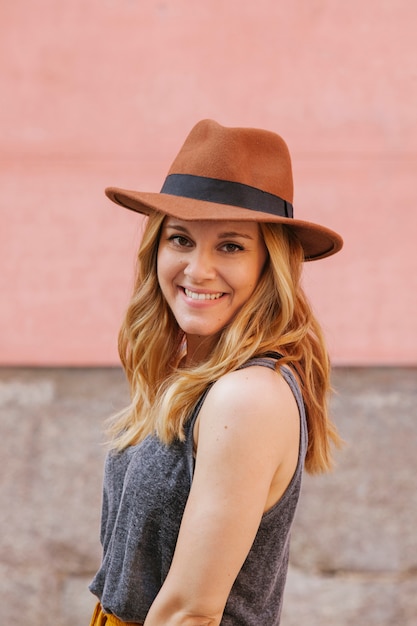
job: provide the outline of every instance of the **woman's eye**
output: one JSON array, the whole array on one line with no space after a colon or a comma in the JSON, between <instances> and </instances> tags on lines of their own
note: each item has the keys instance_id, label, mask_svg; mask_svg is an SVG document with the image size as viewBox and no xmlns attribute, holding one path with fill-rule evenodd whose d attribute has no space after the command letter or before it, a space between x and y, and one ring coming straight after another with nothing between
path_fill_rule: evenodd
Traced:
<instances>
[{"instance_id":1,"label":"woman's eye","mask_svg":"<svg viewBox=\"0 0 417 626\"><path fill-rule=\"evenodd\" d=\"M237 244L233 243L227 243L222 246L222 248L223 250L228 253L232 253L237 252L243 250L243 247Z\"/></svg>"},{"instance_id":2,"label":"woman's eye","mask_svg":"<svg viewBox=\"0 0 417 626\"><path fill-rule=\"evenodd\" d=\"M188 239L185 237L181 235L174 235L169 238L169 241L173 242L176 246L182 247L191 245Z\"/></svg>"}]
</instances>

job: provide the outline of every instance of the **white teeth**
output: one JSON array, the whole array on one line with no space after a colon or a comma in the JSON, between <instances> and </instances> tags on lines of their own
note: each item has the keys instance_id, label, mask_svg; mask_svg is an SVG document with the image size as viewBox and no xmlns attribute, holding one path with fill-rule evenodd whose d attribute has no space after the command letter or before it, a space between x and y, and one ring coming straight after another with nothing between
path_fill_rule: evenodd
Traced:
<instances>
[{"instance_id":1,"label":"white teeth","mask_svg":"<svg viewBox=\"0 0 417 626\"><path fill-rule=\"evenodd\" d=\"M223 294L221 292L217 293L199 293L188 290L190 289L185 288L184 289L186 296L196 300L212 300L220 298Z\"/></svg>"}]
</instances>

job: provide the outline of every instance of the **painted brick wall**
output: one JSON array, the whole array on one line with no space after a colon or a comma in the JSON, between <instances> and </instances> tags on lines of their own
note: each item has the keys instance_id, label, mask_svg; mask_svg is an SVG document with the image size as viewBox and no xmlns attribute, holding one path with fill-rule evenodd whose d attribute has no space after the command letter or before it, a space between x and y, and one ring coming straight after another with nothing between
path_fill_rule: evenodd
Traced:
<instances>
[{"instance_id":1,"label":"painted brick wall","mask_svg":"<svg viewBox=\"0 0 417 626\"><path fill-rule=\"evenodd\" d=\"M345 249L338 257L306 266L305 286L326 330L333 359L338 364L409 364L417 361L416 276L417 193L416 180L417 144L417 84L415 30L417 6L413 0L308 0L281 1L211 0L192 2L185 0L38 0L15 0L4 5L0 22L0 70L2 78L0 101L0 294L0 364L101 365L117 363L116 334L129 294L141 219L112 205L103 195L103 188L110 184L158 191L170 163L192 125L201 118L211 117L226 125L260 126L281 133L289 144L294 162L296 216L327 224L345 235Z\"/></svg>"}]
</instances>

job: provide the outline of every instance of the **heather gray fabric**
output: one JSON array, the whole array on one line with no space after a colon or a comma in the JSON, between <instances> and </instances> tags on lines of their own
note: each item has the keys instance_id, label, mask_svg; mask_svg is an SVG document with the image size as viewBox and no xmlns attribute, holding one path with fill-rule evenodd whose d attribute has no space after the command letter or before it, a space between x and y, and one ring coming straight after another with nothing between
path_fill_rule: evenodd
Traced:
<instances>
[{"instance_id":1,"label":"heather gray fabric","mask_svg":"<svg viewBox=\"0 0 417 626\"><path fill-rule=\"evenodd\" d=\"M124 621L143 622L152 603L164 581L170 566L183 513L192 481L194 463L192 428L205 398L208 389L198 403L188 423L185 442L176 442L169 446L162 444L156 437L150 436L138 445L130 447L120 453L110 453L106 459L104 482L101 533L104 560L90 587L91 592L99 598L105 612L112 613ZM252 547L232 588L221 622L221 626L278 626L288 565L290 530L298 501L307 443L307 429L304 406L298 385L290 369L281 366L280 371L292 390L299 408L301 427L300 445L298 463L294 476L279 502L264 514ZM259 358L250 360L244 367L259 365L274 368L276 362L270 358Z\"/></svg>"}]
</instances>

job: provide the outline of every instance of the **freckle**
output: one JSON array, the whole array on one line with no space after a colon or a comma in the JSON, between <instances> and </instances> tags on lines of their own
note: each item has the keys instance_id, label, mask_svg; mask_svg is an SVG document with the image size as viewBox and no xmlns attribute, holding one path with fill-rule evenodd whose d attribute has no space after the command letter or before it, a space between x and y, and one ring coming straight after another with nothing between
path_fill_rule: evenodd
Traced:
<instances>
[{"instance_id":1,"label":"freckle","mask_svg":"<svg viewBox=\"0 0 417 626\"><path fill-rule=\"evenodd\" d=\"M226 425L225 424L224 429L227 429L229 427Z\"/></svg>"}]
</instances>

